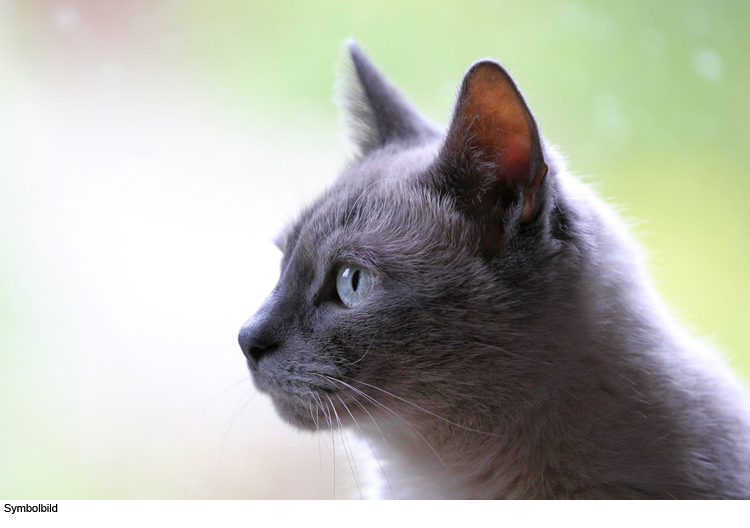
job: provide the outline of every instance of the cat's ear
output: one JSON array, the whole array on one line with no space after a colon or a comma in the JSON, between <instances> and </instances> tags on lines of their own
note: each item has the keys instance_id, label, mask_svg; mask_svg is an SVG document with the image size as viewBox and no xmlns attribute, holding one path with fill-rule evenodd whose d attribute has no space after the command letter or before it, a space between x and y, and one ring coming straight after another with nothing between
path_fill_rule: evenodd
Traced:
<instances>
[{"instance_id":1,"label":"cat's ear","mask_svg":"<svg viewBox=\"0 0 750 528\"><path fill-rule=\"evenodd\" d=\"M439 155L442 189L453 195L459 207L488 227L505 223L514 213L522 224L534 219L539 207L540 187L548 170L544 158L542 145L537 126L521 94L508 73L496 61L484 60L473 65L464 77L446 140Z\"/></svg>"},{"instance_id":2,"label":"cat's ear","mask_svg":"<svg viewBox=\"0 0 750 528\"><path fill-rule=\"evenodd\" d=\"M388 79L377 68L353 40L348 40L347 45L349 59L346 64L340 92L340 103L343 107L346 126L349 138L363 155L389 143L417 143L426 139L439 137L440 133L439 129L417 111Z\"/></svg>"}]
</instances>

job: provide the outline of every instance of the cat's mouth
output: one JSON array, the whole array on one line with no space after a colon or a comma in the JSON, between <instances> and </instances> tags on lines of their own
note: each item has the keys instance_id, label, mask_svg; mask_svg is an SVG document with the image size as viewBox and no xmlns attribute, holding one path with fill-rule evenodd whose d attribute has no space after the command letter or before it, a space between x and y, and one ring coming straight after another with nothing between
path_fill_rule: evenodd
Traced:
<instances>
[{"instance_id":1,"label":"cat's mouth","mask_svg":"<svg viewBox=\"0 0 750 528\"><path fill-rule=\"evenodd\" d=\"M251 369L253 381L257 389L271 397L274 407L281 418L293 425L302 429L313 430L325 430L336 429L344 426L351 422L351 406L347 406L339 393L333 387L318 386L297 381L293 383L286 380L279 380L255 369Z\"/></svg>"},{"instance_id":2,"label":"cat's mouth","mask_svg":"<svg viewBox=\"0 0 750 528\"><path fill-rule=\"evenodd\" d=\"M337 394L328 392L311 389L309 396L305 398L300 396L280 393L274 393L270 394L272 401L277 412L285 421L299 428L316 431L336 429L347 426L351 420L351 415L346 412L341 404L334 404L340 400Z\"/></svg>"}]
</instances>

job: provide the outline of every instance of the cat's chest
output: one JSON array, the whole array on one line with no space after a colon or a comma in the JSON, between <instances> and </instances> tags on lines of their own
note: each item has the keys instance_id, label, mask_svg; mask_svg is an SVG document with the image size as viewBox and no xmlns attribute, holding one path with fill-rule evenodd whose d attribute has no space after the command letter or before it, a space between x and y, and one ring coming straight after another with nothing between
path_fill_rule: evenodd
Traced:
<instances>
[{"instance_id":1,"label":"cat's chest","mask_svg":"<svg viewBox=\"0 0 750 528\"><path fill-rule=\"evenodd\" d=\"M410 445L406 448L392 441L387 444L381 439L365 439L360 436L358 446L358 458L365 469L360 480L361 492L364 498L393 500L397 499L490 499L517 496L513 488L513 479L503 475L510 474L496 464L480 465L475 461L452 458L450 454L440 453L425 442ZM459 437L455 442L462 442Z\"/></svg>"}]
</instances>

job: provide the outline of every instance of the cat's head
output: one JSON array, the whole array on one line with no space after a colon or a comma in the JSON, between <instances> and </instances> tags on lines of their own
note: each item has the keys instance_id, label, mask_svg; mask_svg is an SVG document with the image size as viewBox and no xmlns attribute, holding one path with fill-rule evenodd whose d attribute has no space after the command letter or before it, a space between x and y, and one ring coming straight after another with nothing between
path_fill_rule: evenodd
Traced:
<instances>
[{"instance_id":1,"label":"cat's head","mask_svg":"<svg viewBox=\"0 0 750 528\"><path fill-rule=\"evenodd\" d=\"M552 267L559 248L554 231L554 168L527 105L508 73L497 63L486 59L473 65L464 77L447 134L420 115L354 44L349 43L353 76L344 104L359 154L338 180L281 235L278 244L284 254L279 282L260 309L240 330L239 341L257 388L270 395L281 416L299 427L314 428L317 422L338 424L333 411L344 425L362 417L368 422L409 420L410 425L433 416L461 416L465 426L485 427L471 418L471 405L500 404L528 388L528 378L543 359L532 357L533 326L544 321L542 297L547 294L550 279L542 270Z\"/></svg>"}]
</instances>

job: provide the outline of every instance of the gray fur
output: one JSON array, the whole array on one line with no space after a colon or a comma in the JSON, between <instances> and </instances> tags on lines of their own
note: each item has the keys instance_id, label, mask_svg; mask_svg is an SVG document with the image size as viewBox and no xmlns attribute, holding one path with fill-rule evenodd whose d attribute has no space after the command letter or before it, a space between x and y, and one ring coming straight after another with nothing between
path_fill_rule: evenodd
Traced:
<instances>
[{"instance_id":1,"label":"gray fur","mask_svg":"<svg viewBox=\"0 0 750 528\"><path fill-rule=\"evenodd\" d=\"M403 144L422 141L426 137L438 138L441 134L438 128L414 109L402 94L379 71L352 39L347 42L348 58L343 68L342 83L339 89L339 98L344 110L343 114L348 134L360 154L366 154L389 143Z\"/></svg>"},{"instance_id":2,"label":"gray fur","mask_svg":"<svg viewBox=\"0 0 750 528\"><path fill-rule=\"evenodd\" d=\"M617 216L581 182L567 173L561 157L544 141L540 142L548 172L541 186L539 212L529 224L520 223L521 199L503 201L500 235L463 208L453 186L462 173L487 169L481 163L461 169L439 160L445 156L444 136L402 124L416 119L410 106L403 120L393 114L406 101L367 65L358 90L377 100L363 126L375 139L360 143L364 154L351 164L332 187L300 216L280 241L284 254L280 281L257 314L244 325L239 335L243 349L258 345L263 357L248 362L257 388L269 394L282 418L305 430L339 424L365 436L377 454L394 495L403 498L750 498L750 407L745 391L718 356L676 325L652 287L637 245ZM349 310L327 296L332 275L341 263L357 263L376 272L376 285L362 304ZM382 108L392 128L372 125ZM483 238L503 236L503 245L487 245ZM370 65L355 47L354 61Z\"/></svg>"}]
</instances>

